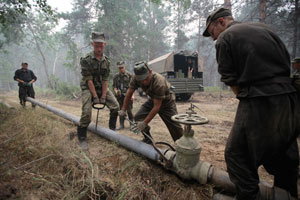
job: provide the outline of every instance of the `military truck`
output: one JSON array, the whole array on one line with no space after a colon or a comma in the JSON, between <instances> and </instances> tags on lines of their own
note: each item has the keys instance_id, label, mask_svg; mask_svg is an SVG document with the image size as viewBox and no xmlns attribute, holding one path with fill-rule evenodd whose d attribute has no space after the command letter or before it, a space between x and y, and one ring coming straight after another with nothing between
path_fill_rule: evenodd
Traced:
<instances>
[{"instance_id":1,"label":"military truck","mask_svg":"<svg viewBox=\"0 0 300 200\"><path fill-rule=\"evenodd\" d=\"M198 56L198 52L191 52L187 50L182 50L184 51L172 52L166 54L148 62L148 66L154 71L163 75L170 83L172 89L176 96L176 100L187 101L191 97L194 92L200 92L204 90L203 85L203 75L202 60Z\"/></svg>"}]
</instances>

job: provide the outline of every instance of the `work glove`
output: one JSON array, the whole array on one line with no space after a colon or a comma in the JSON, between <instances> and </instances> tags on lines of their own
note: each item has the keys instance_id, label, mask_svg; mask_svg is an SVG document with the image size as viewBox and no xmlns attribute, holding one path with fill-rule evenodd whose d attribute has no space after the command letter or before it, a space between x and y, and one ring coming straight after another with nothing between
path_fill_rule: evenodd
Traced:
<instances>
[{"instance_id":1,"label":"work glove","mask_svg":"<svg viewBox=\"0 0 300 200\"><path fill-rule=\"evenodd\" d=\"M31 86L31 83L29 82L25 84L27 85L25 86Z\"/></svg>"},{"instance_id":2,"label":"work glove","mask_svg":"<svg viewBox=\"0 0 300 200\"><path fill-rule=\"evenodd\" d=\"M105 104L106 103L106 99L104 98L100 98L100 104Z\"/></svg>"},{"instance_id":3,"label":"work glove","mask_svg":"<svg viewBox=\"0 0 300 200\"><path fill-rule=\"evenodd\" d=\"M146 124L143 120L142 122L137 122L136 124L132 129L133 132L137 134L142 131L147 127L147 122Z\"/></svg>"},{"instance_id":4,"label":"work glove","mask_svg":"<svg viewBox=\"0 0 300 200\"><path fill-rule=\"evenodd\" d=\"M96 104L100 104L100 101L98 97L93 97L93 104L95 105Z\"/></svg>"},{"instance_id":5,"label":"work glove","mask_svg":"<svg viewBox=\"0 0 300 200\"><path fill-rule=\"evenodd\" d=\"M122 110L122 109L118 111L118 115L121 117L125 117L126 115L126 114L125 110Z\"/></svg>"}]
</instances>

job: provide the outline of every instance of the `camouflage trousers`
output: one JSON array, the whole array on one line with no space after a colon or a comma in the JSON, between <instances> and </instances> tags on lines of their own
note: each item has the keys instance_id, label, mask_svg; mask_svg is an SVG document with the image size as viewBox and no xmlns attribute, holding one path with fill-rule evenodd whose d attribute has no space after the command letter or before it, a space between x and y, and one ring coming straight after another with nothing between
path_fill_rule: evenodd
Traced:
<instances>
[{"instance_id":1,"label":"camouflage trousers","mask_svg":"<svg viewBox=\"0 0 300 200\"><path fill-rule=\"evenodd\" d=\"M92 111L92 96L89 90L83 90L82 93L82 112L80 122L80 127L88 127L91 121ZM119 105L117 100L110 90L108 89L106 97L106 106L108 107L110 111L109 128L113 130L115 130L116 126L116 123L118 115Z\"/></svg>"},{"instance_id":2,"label":"camouflage trousers","mask_svg":"<svg viewBox=\"0 0 300 200\"><path fill-rule=\"evenodd\" d=\"M162 105L158 113L161 118L164 122L168 129L170 134L172 137L173 141L175 141L181 137L183 133L183 130L180 124L171 120L172 116L177 114L177 110L176 105L174 100L166 105L162 104ZM144 120L152 109L154 105L153 101L152 99L148 99L140 108L137 113L136 113L134 118L136 122ZM148 126L145 130L145 132L149 134L150 132L150 127Z\"/></svg>"}]
</instances>

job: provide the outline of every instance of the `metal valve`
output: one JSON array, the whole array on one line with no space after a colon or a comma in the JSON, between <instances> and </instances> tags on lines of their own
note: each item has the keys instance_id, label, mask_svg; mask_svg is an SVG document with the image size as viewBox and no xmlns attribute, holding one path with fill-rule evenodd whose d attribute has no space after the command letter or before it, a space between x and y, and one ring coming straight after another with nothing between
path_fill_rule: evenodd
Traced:
<instances>
[{"instance_id":1,"label":"metal valve","mask_svg":"<svg viewBox=\"0 0 300 200\"><path fill-rule=\"evenodd\" d=\"M192 125L199 125L203 124L208 123L208 119L197 114L194 110L194 108L200 109L191 103L191 105L186 112L186 114L179 114L172 116L172 120L179 123L184 124L183 136L175 142L176 154L175 161L174 159L175 166L177 170L181 177L188 178L190 174L190 169L191 169L198 164L200 158L201 146L198 142L194 137L194 130L192 129Z\"/></svg>"},{"instance_id":2,"label":"metal valve","mask_svg":"<svg viewBox=\"0 0 300 200\"><path fill-rule=\"evenodd\" d=\"M186 114L179 114L172 116L172 118L171 119L176 122L187 125L198 125L208 123L208 119L197 114L194 110L195 106L197 108L194 104L191 103L191 105L186 112Z\"/></svg>"}]
</instances>

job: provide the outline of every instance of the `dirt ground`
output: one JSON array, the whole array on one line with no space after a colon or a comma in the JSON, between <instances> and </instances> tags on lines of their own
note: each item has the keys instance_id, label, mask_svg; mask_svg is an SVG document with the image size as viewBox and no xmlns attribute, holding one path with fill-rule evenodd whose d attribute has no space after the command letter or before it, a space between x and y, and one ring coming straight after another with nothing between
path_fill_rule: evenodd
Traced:
<instances>
[{"instance_id":1,"label":"dirt ground","mask_svg":"<svg viewBox=\"0 0 300 200\"><path fill-rule=\"evenodd\" d=\"M187 102L177 102L177 107L178 113L185 113L192 103L199 108L194 109L199 114L208 118L210 123L193 127L195 133L195 137L202 146L202 151L199 159L206 161L219 168L226 170L224 158L224 150L227 138L233 124L238 102L229 90L222 92L215 92L211 93L205 92L196 94ZM144 182L151 185L155 183L161 187L169 188L170 191L165 191L165 193L156 195L151 194L153 198L149 199L172 199L170 194L175 192L168 187L163 185L164 183L169 184L175 181L179 182L179 188L192 188L195 195L191 194L184 199L210 199L212 191L210 187L204 187L203 195L199 195L199 187L197 183L186 183L176 177L171 178L172 173L166 171L168 181L164 179L164 170L156 164L151 162L144 162L144 158L139 157L136 162L143 163L144 176ZM101 157L103 162L105 159L105 170L115 170L125 163L129 159L134 155L126 150L116 150L117 148L122 149L122 147L111 147L112 145L117 146L106 140L104 140L90 133L88 134L89 154L89 158L97 158ZM76 100L68 101L45 97L37 95L36 100L58 108L77 116L81 115L81 100ZM174 145L170 135L166 127L160 118L157 115L150 123L151 129L151 133L155 141L163 141ZM17 92L0 93L0 101L3 101L21 110L17 96ZM98 126L108 127L109 111L106 107L101 113L99 119ZM133 134L129 129L129 122L125 123L126 128L118 132L141 141L142 136ZM273 178L261 166L259 173L261 179L271 184L273 183ZM133 112L135 113L141 104L146 101L146 97L141 97L136 94L135 96ZM63 141L70 133L76 132L76 127L69 123L67 128L65 128L65 136L61 136ZM157 169L161 176L155 176L156 180L150 176L152 169ZM78 142L74 139L69 146L72 147L78 146ZM25 110L33 110L28 102ZM140 196L139 198L126 198L126 195L124 199L148 199ZM93 111L93 120L95 123L96 117L96 111ZM54 117L53 120L60 120L60 117ZM141 191L136 191L136 195L140 194ZM118 151L117 155L111 150ZM35 110L42 110L40 107ZM157 189L152 189L157 193ZM110 179L106 182L112 182ZM180 197L181 192L178 191ZM36 199L31 197L28 199ZM183 197L186 194L182 193Z\"/></svg>"}]
</instances>

